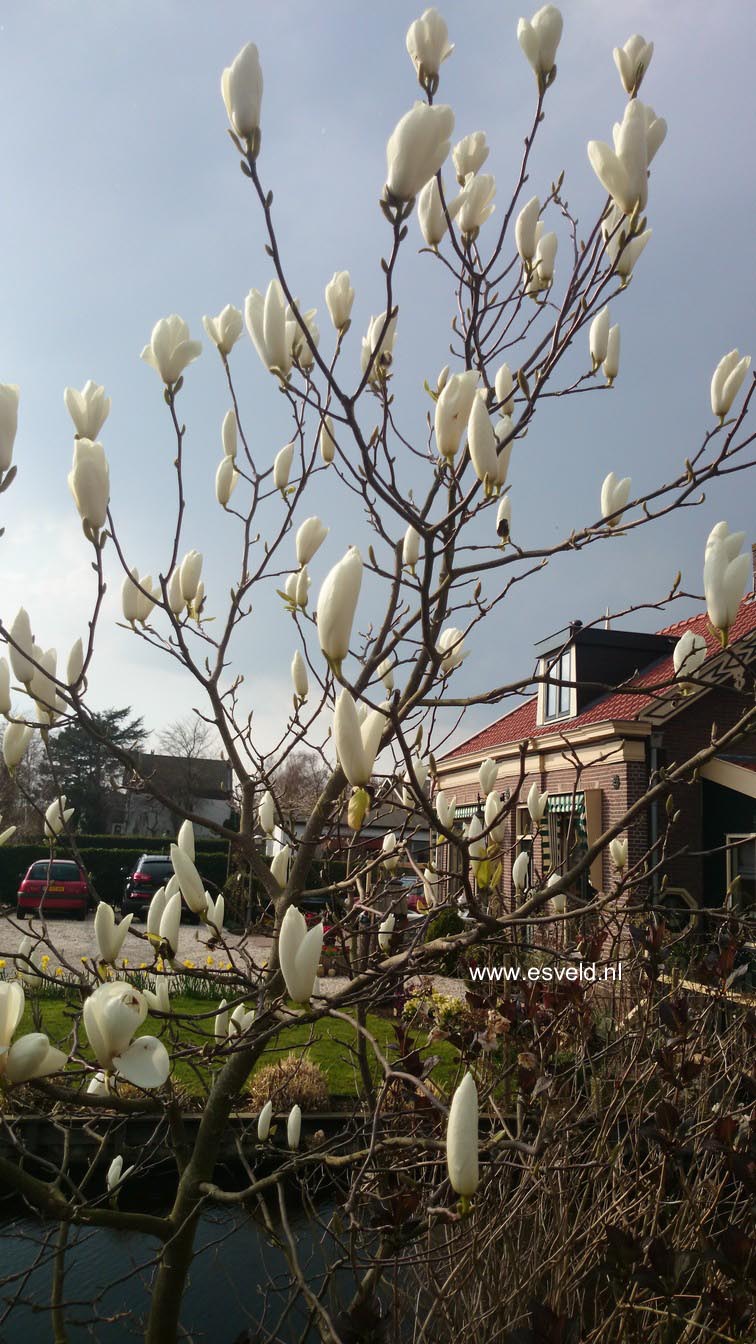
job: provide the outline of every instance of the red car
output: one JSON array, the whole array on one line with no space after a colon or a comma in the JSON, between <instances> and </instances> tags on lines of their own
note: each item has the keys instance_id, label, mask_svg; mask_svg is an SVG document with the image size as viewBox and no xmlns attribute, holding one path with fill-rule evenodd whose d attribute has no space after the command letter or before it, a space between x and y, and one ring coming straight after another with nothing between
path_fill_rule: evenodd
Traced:
<instances>
[{"instance_id":1,"label":"red car","mask_svg":"<svg viewBox=\"0 0 756 1344\"><path fill-rule=\"evenodd\" d=\"M49 860L38 860L31 865L22 880L17 895L17 914L19 918L34 914L40 914L45 917L60 913L71 913L81 920L86 918L89 906L89 887L86 875L75 861L55 859L51 865Z\"/></svg>"}]
</instances>

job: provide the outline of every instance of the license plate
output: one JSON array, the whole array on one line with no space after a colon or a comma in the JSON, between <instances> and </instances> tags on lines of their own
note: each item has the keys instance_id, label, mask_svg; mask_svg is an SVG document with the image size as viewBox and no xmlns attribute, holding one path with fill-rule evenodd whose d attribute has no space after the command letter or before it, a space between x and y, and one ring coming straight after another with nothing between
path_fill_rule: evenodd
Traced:
<instances>
[{"instance_id":1,"label":"license plate","mask_svg":"<svg viewBox=\"0 0 756 1344\"><path fill-rule=\"evenodd\" d=\"M63 892L65 888L63 883L50 883L47 889L47 891L51 893L58 892Z\"/></svg>"}]
</instances>

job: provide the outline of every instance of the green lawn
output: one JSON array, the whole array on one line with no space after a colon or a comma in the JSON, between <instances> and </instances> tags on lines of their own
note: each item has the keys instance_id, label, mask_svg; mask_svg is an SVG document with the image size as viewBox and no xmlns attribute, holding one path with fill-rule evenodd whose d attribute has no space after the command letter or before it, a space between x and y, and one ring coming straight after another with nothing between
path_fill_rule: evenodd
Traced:
<instances>
[{"instance_id":1,"label":"green lawn","mask_svg":"<svg viewBox=\"0 0 756 1344\"><path fill-rule=\"evenodd\" d=\"M325 1019L314 1024L296 1025L282 1029L270 1043L256 1066L255 1071L293 1051L303 1050L326 1074L333 1099L354 1098L360 1090L356 1057L357 1032L344 1022ZM189 1045L196 1047L209 1043L212 1037L215 1006L196 998L177 996L171 1000L175 1016L169 1021L149 1015L139 1033L162 1036L171 1053ZM74 1010L61 996L40 998L41 1026L52 1042L64 1049L69 1048ZM417 1045L423 1058L431 1054L440 1058L429 1078L444 1088L448 1087L457 1074L457 1051L445 1041L437 1042L427 1049L418 1038ZM219 1065L200 1059L191 1064L179 1058L174 1065L174 1079L190 1091L200 1094L206 1090L212 1071ZM366 1025L390 1063L397 1059L396 1038L390 1022L381 1017L369 1016ZM34 1025L29 994L19 1033L40 1029ZM91 1058L83 1029L79 1033L83 1056ZM380 1073L377 1063L371 1060L373 1076L378 1077Z\"/></svg>"}]
</instances>

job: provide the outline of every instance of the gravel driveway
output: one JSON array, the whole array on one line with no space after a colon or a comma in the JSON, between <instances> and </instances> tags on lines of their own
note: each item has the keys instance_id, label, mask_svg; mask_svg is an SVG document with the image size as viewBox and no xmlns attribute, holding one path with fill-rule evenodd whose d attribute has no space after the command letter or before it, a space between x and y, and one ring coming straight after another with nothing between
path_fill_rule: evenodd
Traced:
<instances>
[{"instance_id":1,"label":"gravel driveway","mask_svg":"<svg viewBox=\"0 0 756 1344\"><path fill-rule=\"evenodd\" d=\"M48 972L54 973L61 960L78 969L82 959L96 957L98 953L93 916L84 921L70 918L50 919L47 925L47 937L54 948L42 949L50 955ZM208 951L208 933L204 926L185 923L180 928L178 960L192 962L196 968L210 966L223 970L228 964L228 959L223 949ZM23 936L32 931L40 934L42 927L38 922L19 921L13 916L0 917L0 960L9 964ZM126 936L121 955L126 961L126 971L152 963L151 950L144 936L144 921L134 921ZM258 967L266 960L272 941L268 936L229 934L225 936L229 947L242 949ZM464 991L462 982L444 977L434 977L433 986L438 992L455 997L463 997ZM345 988L348 982L347 977L323 977L318 980L316 993L329 996Z\"/></svg>"}]
</instances>

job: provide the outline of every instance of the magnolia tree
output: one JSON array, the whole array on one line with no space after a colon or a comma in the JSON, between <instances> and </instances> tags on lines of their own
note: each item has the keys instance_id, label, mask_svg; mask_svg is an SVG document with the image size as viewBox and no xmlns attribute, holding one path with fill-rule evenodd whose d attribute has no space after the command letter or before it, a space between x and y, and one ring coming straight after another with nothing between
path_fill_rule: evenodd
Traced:
<instances>
[{"instance_id":1,"label":"magnolia tree","mask_svg":"<svg viewBox=\"0 0 756 1344\"><path fill-rule=\"evenodd\" d=\"M508 1338L515 1340L731 1339L741 1326L748 1251L743 1116L736 1108L743 1024L692 1010L659 986L666 932L649 908L648 872L661 873L674 842L674 808L643 862L628 865L627 827L720 748L754 730L753 685L744 662L742 713L693 758L652 779L647 795L568 870L542 875L504 845L505 820L522 799L498 795L495 763L481 767L482 818L455 825L455 800L435 786L436 758L469 706L500 703L533 683L455 689L455 674L510 590L555 555L601 545L698 501L705 483L750 466L748 358L732 350L716 365L701 443L664 457L664 478L640 494L616 471L584 484L590 522L550 542L519 546L516 485L526 456L522 443L545 398L610 387L620 374L620 314L626 286L641 283L655 161L667 124L642 100L654 45L635 35L613 52L620 79L613 136L587 145L597 184L589 226L579 225L563 194L564 173L532 195L531 157L556 79L562 15L549 4L516 30L534 75L532 116L514 189L504 193L491 173L485 132L454 141L455 113L437 98L452 47L444 19L432 8L410 25L405 43L421 94L391 132L379 205L386 221L385 304L361 335L350 326L355 287L344 270L324 286L329 335L293 294L265 176L261 57L249 43L221 74L232 145L265 230L267 262L244 304L205 318L205 356L221 360L229 394L218 410L221 450L215 484L226 554L237 553L236 576L228 596L204 590L203 559L185 525L187 436L180 396L204 347L178 315L158 319L141 357L154 369L175 443L176 512L170 551L159 574L142 574L120 541L104 443L111 399L91 381L64 394L75 432L69 486L95 570L87 633L64 660L38 642L25 609L0 626L8 657L0 662L4 762L12 775L34 739L46 748L68 722L103 738L87 696L107 582L121 582L123 620L136 639L183 668L232 767L242 807L238 832L189 809L171 852L175 876L149 905L139 978L122 961L129 922L101 901L94 917L99 954L81 964L65 958L43 916L4 938L17 971L0 984L5 1126L20 1160L1 1159L0 1176L57 1228L51 1306L57 1339L66 1338L65 1235L73 1224L144 1232L152 1248L145 1339L156 1344L183 1337L182 1306L202 1211L218 1205L260 1215L289 1258L291 1290L322 1340ZM636 915L641 1009L614 1013L587 997L428 999L396 1018L394 1004L453 959L528 957L523 925L573 951L586 924L624 910ZM325 1019L340 1028L356 1060L354 1113L306 1141L300 1106L262 1095L251 1110L245 1089L265 1053L315 1034ZM418 247L450 298L450 362L409 406L393 398L394 348L403 324L397 260ZM257 591L274 589L292 636L292 708L272 752L258 743L235 650ZM155 1142L79 1172L63 1160L30 1170L14 1116L54 1104L60 1126L74 1110L105 1136L119 1117L154 1117ZM195 862L194 823L221 836L270 901L275 917L270 952L224 931L224 896L209 897ZM721 522L701 544L709 619L724 647L750 578L743 536ZM236 395L251 357L244 331L290 413L290 440L274 454L250 436ZM317 1193L341 1206L327 1233L338 1278L304 1270L286 1210L293 1199L319 1220ZM271 765L305 749L317 753L326 783L300 826L281 805ZM299 905L314 894L344 899L335 929L347 970L333 990L320 977L324 924L308 925ZM158 1158L172 1153L172 1197L160 1216L118 1206ZM192 968L177 959L182 904L197 917L209 948L223 948L225 969ZM309 567L327 556L329 524L346 507L362 514L361 543L329 558L314 602ZM617 883L573 912L566 899L580 873L609 845ZM54 799L38 799L52 852L76 839L64 778ZM1 489L11 486L19 388L0 387ZM686 634L674 653L681 691L706 684L707 641ZM52 955L65 970L66 1036L48 1039L43 1008ZM400 864L422 883L428 915L406 925L391 882ZM327 888L312 878L329 837L347 823L347 865ZM198 1127L186 1130L174 1065L188 1062L203 1089ZM368 818L385 804L404 818L374 851L358 844ZM231 1118L237 1114L238 1175L222 1180L217 1167ZM463 905L467 915L459 931L427 936L430 919ZM179 1013L174 1004L179 976L212 1001ZM426 831L441 843L418 867L409 842ZM446 1040L445 1074L422 1052L430 1034ZM271 1304L262 1338L292 1338ZM535 830L549 801L535 786L526 800ZM512 872L513 901L497 900L502 871ZM129 753L104 739L116 762L137 769ZM360 373L351 377L347 354L359 345ZM711 1138L715 1102L728 1123ZM691 1156L693 1137L708 1140L707 1156ZM317 479L325 518L309 504ZM20 1031L27 995L34 1031ZM559 1075L556 1060L569 1046L572 1063ZM707 1031L717 1029L718 1048L706 1056ZM148 777L142 787L175 806Z\"/></svg>"}]
</instances>

